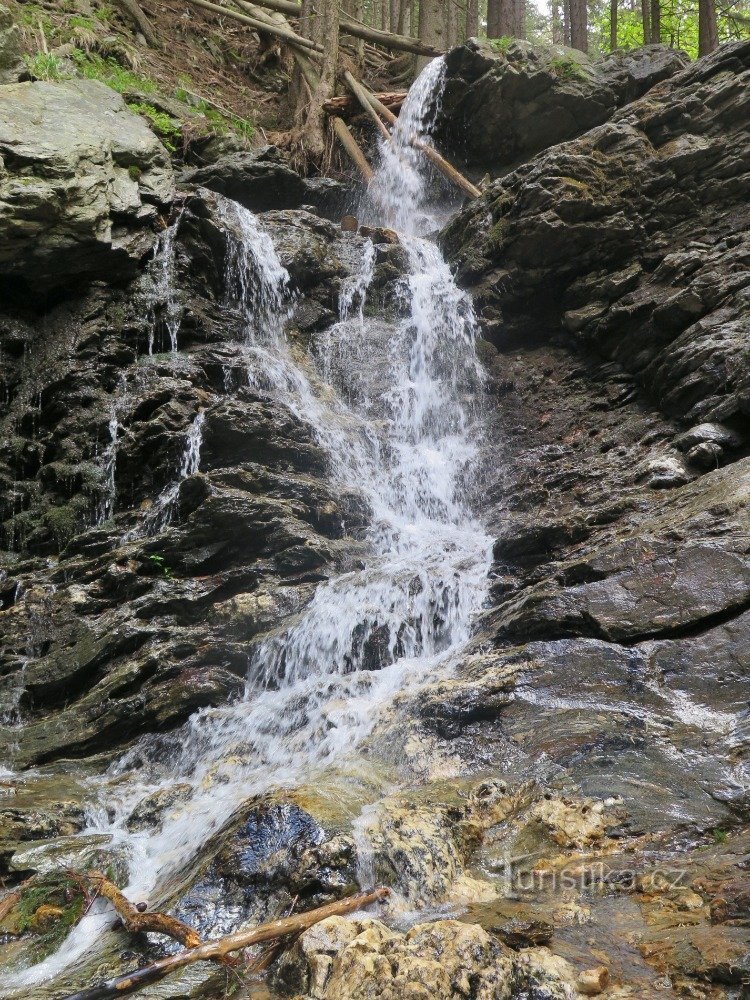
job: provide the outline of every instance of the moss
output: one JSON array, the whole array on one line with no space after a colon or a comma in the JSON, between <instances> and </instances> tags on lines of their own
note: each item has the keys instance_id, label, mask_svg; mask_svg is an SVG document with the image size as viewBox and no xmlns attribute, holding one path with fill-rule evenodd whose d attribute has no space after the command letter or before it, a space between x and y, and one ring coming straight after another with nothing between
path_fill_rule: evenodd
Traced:
<instances>
[{"instance_id":1,"label":"moss","mask_svg":"<svg viewBox=\"0 0 750 1000\"><path fill-rule=\"evenodd\" d=\"M82 526L89 509L89 501L84 497L78 496L72 499L70 503L48 508L45 512L43 517L45 525L53 536L58 547L62 549L78 532Z\"/></svg>"},{"instance_id":2,"label":"moss","mask_svg":"<svg viewBox=\"0 0 750 1000\"><path fill-rule=\"evenodd\" d=\"M129 109L145 118L170 152L176 152L176 142L182 138L182 128L178 122L165 113L160 111L151 104L142 102L128 104Z\"/></svg>"},{"instance_id":3,"label":"moss","mask_svg":"<svg viewBox=\"0 0 750 1000\"><path fill-rule=\"evenodd\" d=\"M496 248L503 243L507 236L509 227L509 221L505 218L501 218L492 226L487 235L487 242L491 248Z\"/></svg>"},{"instance_id":4,"label":"moss","mask_svg":"<svg viewBox=\"0 0 750 1000\"><path fill-rule=\"evenodd\" d=\"M562 79L572 79L585 80L589 77L585 68L578 60L571 56L560 56L552 60L550 64L550 68L553 74Z\"/></svg>"},{"instance_id":5,"label":"moss","mask_svg":"<svg viewBox=\"0 0 750 1000\"><path fill-rule=\"evenodd\" d=\"M142 175L142 171L141 168L134 164L128 167L128 174L131 179L135 181L139 181Z\"/></svg>"}]
</instances>

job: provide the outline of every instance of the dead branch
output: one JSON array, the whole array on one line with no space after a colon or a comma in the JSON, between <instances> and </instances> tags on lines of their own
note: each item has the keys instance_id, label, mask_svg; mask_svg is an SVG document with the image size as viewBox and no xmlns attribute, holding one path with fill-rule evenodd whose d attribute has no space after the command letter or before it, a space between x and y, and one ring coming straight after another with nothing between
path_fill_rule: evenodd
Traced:
<instances>
[{"instance_id":1,"label":"dead branch","mask_svg":"<svg viewBox=\"0 0 750 1000\"><path fill-rule=\"evenodd\" d=\"M342 117L359 114L360 106L359 100L350 95L344 95L331 98L324 103L324 109L330 114ZM406 91L383 92L375 95L381 103L395 113L399 110L406 96Z\"/></svg>"},{"instance_id":2,"label":"dead branch","mask_svg":"<svg viewBox=\"0 0 750 1000\"><path fill-rule=\"evenodd\" d=\"M263 32L276 36L287 43L296 47L308 50L312 53L322 53L322 46L315 42L298 35L289 28L284 28L269 21L259 19L229 8L204 0L186 0L190 4L225 16L251 27L256 31Z\"/></svg>"},{"instance_id":3,"label":"dead branch","mask_svg":"<svg viewBox=\"0 0 750 1000\"><path fill-rule=\"evenodd\" d=\"M426 56L437 56L443 54L441 50L424 44L417 39L369 27L358 23L345 13L341 11L339 30L344 33L394 51L403 51ZM299 17L301 13L301 5L293 0L255 0L256 5L293 17Z\"/></svg>"},{"instance_id":4,"label":"dead branch","mask_svg":"<svg viewBox=\"0 0 750 1000\"><path fill-rule=\"evenodd\" d=\"M162 980L174 972L200 961L213 961L224 958L231 953L264 942L277 940L301 933L320 921L332 916L339 916L356 911L386 897L391 890L380 888L371 892L358 894L302 914L295 915L221 938L161 959L146 967L69 996L66 1000L109 1000L136 992L146 986Z\"/></svg>"},{"instance_id":5,"label":"dead branch","mask_svg":"<svg viewBox=\"0 0 750 1000\"><path fill-rule=\"evenodd\" d=\"M136 0L114 0L116 6L126 15L133 25L143 36L150 47L155 48L160 48L160 43L148 18L139 5Z\"/></svg>"},{"instance_id":6,"label":"dead branch","mask_svg":"<svg viewBox=\"0 0 750 1000\"><path fill-rule=\"evenodd\" d=\"M412 136L409 140L412 146L422 152L437 168L445 176L471 198L475 199L481 196L481 191L466 178L431 146L420 139L416 136ZM344 78L347 84L360 101L364 98L370 106L381 115L391 124L396 124L397 117L370 92L365 86L355 79L349 71L345 71Z\"/></svg>"},{"instance_id":7,"label":"dead branch","mask_svg":"<svg viewBox=\"0 0 750 1000\"><path fill-rule=\"evenodd\" d=\"M131 903L122 893L117 886L99 872L89 872L86 877L93 887L97 890L99 895L109 900L119 915L127 931L131 933L151 932L164 934L178 941L188 948L195 948L201 944L200 936L193 928L178 919L160 912L150 912Z\"/></svg>"}]
</instances>

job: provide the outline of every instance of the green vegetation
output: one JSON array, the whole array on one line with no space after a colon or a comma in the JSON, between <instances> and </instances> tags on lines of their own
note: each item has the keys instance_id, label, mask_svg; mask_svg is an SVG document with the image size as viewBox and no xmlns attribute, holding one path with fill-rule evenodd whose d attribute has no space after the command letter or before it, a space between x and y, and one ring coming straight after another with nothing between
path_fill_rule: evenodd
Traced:
<instances>
[{"instance_id":1,"label":"green vegetation","mask_svg":"<svg viewBox=\"0 0 750 1000\"><path fill-rule=\"evenodd\" d=\"M507 51L516 39L510 36L503 36L498 38L489 39L489 45L496 51L502 53L506 53Z\"/></svg>"},{"instance_id":2,"label":"green vegetation","mask_svg":"<svg viewBox=\"0 0 750 1000\"><path fill-rule=\"evenodd\" d=\"M140 93L145 94L156 93L158 88L154 81L132 70L124 68L114 57L104 57L94 53L77 50L72 54L79 73L86 78L98 80L121 94L127 94Z\"/></svg>"},{"instance_id":3,"label":"green vegetation","mask_svg":"<svg viewBox=\"0 0 750 1000\"><path fill-rule=\"evenodd\" d=\"M552 60L550 64L552 70L555 75L562 79L587 79L587 74L585 68L574 56L561 56Z\"/></svg>"},{"instance_id":4,"label":"green vegetation","mask_svg":"<svg viewBox=\"0 0 750 1000\"><path fill-rule=\"evenodd\" d=\"M181 125L169 115L160 111L151 104L142 102L128 104L130 110L144 117L159 136L167 149L171 152L176 152L176 143L181 140L182 134Z\"/></svg>"},{"instance_id":5,"label":"green vegetation","mask_svg":"<svg viewBox=\"0 0 750 1000\"><path fill-rule=\"evenodd\" d=\"M211 131L217 135L225 135L234 131L248 140L252 139L255 133L254 126L246 120L234 115L226 114L211 106L205 101L195 96L183 86L175 90L175 98L189 106L199 113L203 114ZM180 77L180 81L184 84L191 82L188 78Z\"/></svg>"},{"instance_id":6,"label":"green vegetation","mask_svg":"<svg viewBox=\"0 0 750 1000\"><path fill-rule=\"evenodd\" d=\"M45 81L57 81L70 78L71 74L65 71L65 67L62 61L54 55L42 52L38 52L31 56L25 55L24 59L27 70L33 79Z\"/></svg>"},{"instance_id":7,"label":"green vegetation","mask_svg":"<svg viewBox=\"0 0 750 1000\"><path fill-rule=\"evenodd\" d=\"M165 579L172 579L172 571L166 564L165 558L161 555L158 554L148 555L148 560L155 568L159 570Z\"/></svg>"},{"instance_id":8,"label":"green vegetation","mask_svg":"<svg viewBox=\"0 0 750 1000\"><path fill-rule=\"evenodd\" d=\"M714 842L718 844L722 844L726 842L728 838L728 831L721 829L716 828L713 832Z\"/></svg>"}]
</instances>

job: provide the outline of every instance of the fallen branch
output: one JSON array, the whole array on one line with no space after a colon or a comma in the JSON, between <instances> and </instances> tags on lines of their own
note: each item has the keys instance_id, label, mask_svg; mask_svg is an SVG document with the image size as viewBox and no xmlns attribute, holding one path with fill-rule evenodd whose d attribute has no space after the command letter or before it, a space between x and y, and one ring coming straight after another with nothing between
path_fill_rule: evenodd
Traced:
<instances>
[{"instance_id":1,"label":"fallen branch","mask_svg":"<svg viewBox=\"0 0 750 1000\"><path fill-rule=\"evenodd\" d=\"M412 146L422 152L437 168L445 176L471 198L475 199L481 196L481 191L466 178L431 146L421 140L416 136L412 136L409 141ZM399 119L362 84L357 81L349 71L345 71L343 75L347 84L360 101L364 98L373 110L377 111L381 115L391 124L395 124Z\"/></svg>"},{"instance_id":2,"label":"fallen branch","mask_svg":"<svg viewBox=\"0 0 750 1000\"><path fill-rule=\"evenodd\" d=\"M175 972L199 961L213 961L224 958L231 953L263 942L276 940L301 933L325 918L351 913L386 897L389 893L389 889L381 888L371 892L358 894L302 914L295 915L221 938L161 959L146 967L69 996L66 1000L108 1000L136 992L146 986L160 981Z\"/></svg>"},{"instance_id":3,"label":"fallen branch","mask_svg":"<svg viewBox=\"0 0 750 1000\"><path fill-rule=\"evenodd\" d=\"M374 173L365 156L348 127L340 117L332 117L332 124L334 132L349 156L360 171L364 178L368 183L374 177Z\"/></svg>"},{"instance_id":4,"label":"fallen branch","mask_svg":"<svg viewBox=\"0 0 750 1000\"><path fill-rule=\"evenodd\" d=\"M207 0L187 0L191 5L223 15L251 27L255 30L273 35L296 47L308 50L312 53L320 54L323 50L322 46L293 32L290 28L283 28L269 21L259 19L229 8L218 5Z\"/></svg>"},{"instance_id":5,"label":"fallen branch","mask_svg":"<svg viewBox=\"0 0 750 1000\"><path fill-rule=\"evenodd\" d=\"M150 912L130 902L123 894L116 885L99 872L90 872L86 877L95 888L99 895L109 900L121 918L126 930L131 933L151 932L164 934L180 942L187 948L195 948L201 944L201 939L195 929L176 918L160 912Z\"/></svg>"},{"instance_id":6,"label":"fallen branch","mask_svg":"<svg viewBox=\"0 0 750 1000\"><path fill-rule=\"evenodd\" d=\"M329 114L341 116L353 115L359 112L360 102L354 97L350 95L344 95L331 98L324 103L323 107ZM374 95L384 106L395 112L399 110L406 96L406 91L395 91Z\"/></svg>"},{"instance_id":7,"label":"fallen branch","mask_svg":"<svg viewBox=\"0 0 750 1000\"><path fill-rule=\"evenodd\" d=\"M159 40L154 31L149 20L140 7L136 0L114 0L115 4L129 19L133 25L143 36L150 47L155 48L160 48Z\"/></svg>"},{"instance_id":8,"label":"fallen branch","mask_svg":"<svg viewBox=\"0 0 750 1000\"><path fill-rule=\"evenodd\" d=\"M443 54L442 50L422 43L418 39L373 28L360 24L355 21L344 12L340 12L340 21L339 28L340 32L395 51L403 51L425 56L438 56ZM294 17L298 17L302 14L301 5L293 0L255 0L255 5Z\"/></svg>"}]
</instances>

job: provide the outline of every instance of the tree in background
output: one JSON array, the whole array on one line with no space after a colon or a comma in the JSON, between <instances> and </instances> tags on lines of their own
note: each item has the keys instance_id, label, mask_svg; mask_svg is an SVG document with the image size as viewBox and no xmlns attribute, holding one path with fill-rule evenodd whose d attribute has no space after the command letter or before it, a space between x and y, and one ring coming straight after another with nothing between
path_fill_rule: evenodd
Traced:
<instances>
[{"instance_id":1,"label":"tree in background","mask_svg":"<svg viewBox=\"0 0 750 1000\"><path fill-rule=\"evenodd\" d=\"M589 47L588 40L588 17L587 0L568 0L569 6L570 40L570 45L575 48L583 52L588 52Z\"/></svg>"},{"instance_id":2,"label":"tree in background","mask_svg":"<svg viewBox=\"0 0 750 1000\"><path fill-rule=\"evenodd\" d=\"M750 0L340 0L341 10L371 27L414 36L441 49L450 47L469 37L517 37L540 43L568 44L594 56L617 49L633 49L645 43L661 43L684 50L692 57L711 51L723 41L750 37ZM303 0L303 21L314 13L321 14L318 0ZM360 58L364 58L365 45L360 43Z\"/></svg>"}]
</instances>

